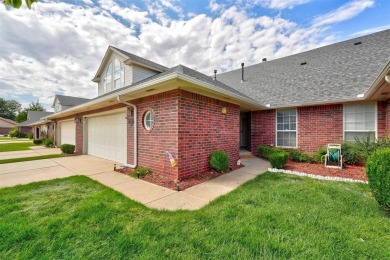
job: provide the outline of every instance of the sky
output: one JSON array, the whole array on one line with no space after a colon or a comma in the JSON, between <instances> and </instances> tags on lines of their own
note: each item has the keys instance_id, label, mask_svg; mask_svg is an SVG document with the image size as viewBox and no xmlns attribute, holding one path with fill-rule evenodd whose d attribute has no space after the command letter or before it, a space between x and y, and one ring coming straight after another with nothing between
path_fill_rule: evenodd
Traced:
<instances>
[{"instance_id":1,"label":"sky","mask_svg":"<svg viewBox=\"0 0 390 260\"><path fill-rule=\"evenodd\" d=\"M117 47L169 67L182 64L211 76L216 68L218 73L239 68L242 61L247 65L259 63L264 58L270 60L390 28L390 0L196 0L136 0L132 1L118 0L87 0L53 1L41 0L29 10L24 6L20 9L13 9L0 4L0 97L19 101L24 107L38 99L50 111L55 94L92 98L97 97L97 83L91 82L109 45Z\"/></svg>"}]
</instances>

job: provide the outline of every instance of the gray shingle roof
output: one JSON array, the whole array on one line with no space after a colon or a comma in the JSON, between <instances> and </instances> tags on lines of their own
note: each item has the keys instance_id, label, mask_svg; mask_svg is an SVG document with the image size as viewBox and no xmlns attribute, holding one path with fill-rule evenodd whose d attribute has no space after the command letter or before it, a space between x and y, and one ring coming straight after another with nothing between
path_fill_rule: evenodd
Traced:
<instances>
[{"instance_id":1,"label":"gray shingle roof","mask_svg":"<svg viewBox=\"0 0 390 260\"><path fill-rule=\"evenodd\" d=\"M178 65L168 69L163 72L159 73L140 81L122 88L117 89L99 96L92 100L101 98L105 96L113 94L113 93L121 91L125 89L130 89L146 82L160 78L168 75L173 73L177 73L185 75L190 77L194 79L200 80L206 83L214 85L217 88L235 95L253 102L256 103L256 101L242 93L227 85L222 82L218 81L214 81L211 77L182 65Z\"/></svg>"},{"instance_id":2,"label":"gray shingle roof","mask_svg":"<svg viewBox=\"0 0 390 260\"><path fill-rule=\"evenodd\" d=\"M168 69L168 68L164 66L149 60L138 56L120 49L112 46L111 47L120 52L126 56L133 61L147 66L153 68L154 68L160 71L164 71Z\"/></svg>"},{"instance_id":3,"label":"gray shingle roof","mask_svg":"<svg viewBox=\"0 0 390 260\"><path fill-rule=\"evenodd\" d=\"M28 111L27 120L18 124L18 126L28 126L31 124L41 120L41 118L49 115L53 114L53 112L39 111Z\"/></svg>"},{"instance_id":4,"label":"gray shingle roof","mask_svg":"<svg viewBox=\"0 0 390 260\"><path fill-rule=\"evenodd\" d=\"M76 97L60 95L56 95L56 97L61 105L66 106L74 106L79 105L86 102L90 100L90 99Z\"/></svg>"},{"instance_id":5,"label":"gray shingle roof","mask_svg":"<svg viewBox=\"0 0 390 260\"><path fill-rule=\"evenodd\" d=\"M337 43L290 56L245 67L244 76L245 81L241 84L241 69L235 70L217 75L218 80L261 103L279 107L313 103L332 102L355 99L357 95L366 93L381 71L390 60L390 30L385 30L377 33ZM356 42L362 42L355 46ZM301 65L304 61L307 65Z\"/></svg>"},{"instance_id":6,"label":"gray shingle roof","mask_svg":"<svg viewBox=\"0 0 390 260\"><path fill-rule=\"evenodd\" d=\"M13 120L1 117L0 118L0 119L9 123L12 124L16 125L17 123L14 121Z\"/></svg>"}]
</instances>

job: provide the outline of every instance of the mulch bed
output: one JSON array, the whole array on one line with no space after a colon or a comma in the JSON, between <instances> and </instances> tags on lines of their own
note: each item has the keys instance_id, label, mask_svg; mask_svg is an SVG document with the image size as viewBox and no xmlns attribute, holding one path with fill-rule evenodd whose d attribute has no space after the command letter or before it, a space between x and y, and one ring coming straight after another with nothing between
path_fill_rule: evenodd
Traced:
<instances>
[{"instance_id":1,"label":"mulch bed","mask_svg":"<svg viewBox=\"0 0 390 260\"><path fill-rule=\"evenodd\" d=\"M242 165L238 166L235 166L225 172L207 171L200 174L196 174L191 176L187 176L181 179L177 186L175 181L162 174L154 173L139 178L148 182L161 186L177 191L176 190L179 186L179 190L184 190L188 188L199 184L235 170L244 166ZM130 175L133 170L129 168L124 169L117 169L116 171L123 174Z\"/></svg>"},{"instance_id":2,"label":"mulch bed","mask_svg":"<svg viewBox=\"0 0 390 260\"><path fill-rule=\"evenodd\" d=\"M367 181L367 177L366 175L364 166L360 166L348 165L342 169L330 168L325 167L324 164L312 163L313 164L296 162L289 160L286 165L285 169L288 170L301 172L309 174L312 174L324 176L338 177L355 179L356 180L360 180Z\"/></svg>"}]
</instances>

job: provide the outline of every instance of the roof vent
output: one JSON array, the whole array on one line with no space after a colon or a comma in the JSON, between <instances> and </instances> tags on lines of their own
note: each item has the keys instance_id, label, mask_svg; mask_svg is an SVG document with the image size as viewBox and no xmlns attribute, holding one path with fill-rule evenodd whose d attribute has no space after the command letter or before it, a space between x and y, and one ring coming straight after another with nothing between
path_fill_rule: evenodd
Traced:
<instances>
[{"instance_id":1,"label":"roof vent","mask_svg":"<svg viewBox=\"0 0 390 260\"><path fill-rule=\"evenodd\" d=\"M267 60L267 58L264 58L263 57L262 62L266 62Z\"/></svg>"},{"instance_id":2,"label":"roof vent","mask_svg":"<svg viewBox=\"0 0 390 260\"><path fill-rule=\"evenodd\" d=\"M300 65L306 65L307 63L308 62L304 62L300 63Z\"/></svg>"},{"instance_id":3,"label":"roof vent","mask_svg":"<svg viewBox=\"0 0 390 260\"><path fill-rule=\"evenodd\" d=\"M217 70L214 70L214 78L215 82L217 80L216 73L217 75Z\"/></svg>"},{"instance_id":4,"label":"roof vent","mask_svg":"<svg viewBox=\"0 0 390 260\"><path fill-rule=\"evenodd\" d=\"M242 70L242 74L241 83L244 82L244 63L241 63Z\"/></svg>"},{"instance_id":5,"label":"roof vent","mask_svg":"<svg viewBox=\"0 0 390 260\"><path fill-rule=\"evenodd\" d=\"M354 45L359 45L363 43L361 42L360 40L359 42L355 42Z\"/></svg>"}]
</instances>

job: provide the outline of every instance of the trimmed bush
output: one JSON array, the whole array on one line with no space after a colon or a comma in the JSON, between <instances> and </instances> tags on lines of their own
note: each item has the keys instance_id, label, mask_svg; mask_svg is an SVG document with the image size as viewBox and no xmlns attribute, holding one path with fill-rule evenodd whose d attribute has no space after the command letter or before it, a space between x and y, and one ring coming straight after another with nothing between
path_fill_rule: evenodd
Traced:
<instances>
[{"instance_id":1,"label":"trimmed bush","mask_svg":"<svg viewBox=\"0 0 390 260\"><path fill-rule=\"evenodd\" d=\"M30 140L33 139L33 133L29 132L28 131L27 136Z\"/></svg>"},{"instance_id":2,"label":"trimmed bush","mask_svg":"<svg viewBox=\"0 0 390 260\"><path fill-rule=\"evenodd\" d=\"M214 151L211 153L210 160L210 164L211 168L215 169L216 171L221 172L226 171L228 168L228 164L229 160L228 155L226 152L222 151Z\"/></svg>"},{"instance_id":3,"label":"trimmed bush","mask_svg":"<svg viewBox=\"0 0 390 260\"><path fill-rule=\"evenodd\" d=\"M277 151L275 152L270 154L269 156L269 160L272 167L272 168L283 169L285 166L286 165L289 154L287 152L283 151L284 152Z\"/></svg>"},{"instance_id":4,"label":"trimmed bush","mask_svg":"<svg viewBox=\"0 0 390 260\"><path fill-rule=\"evenodd\" d=\"M269 159L269 156L274 153L277 152L286 152L283 149L279 148L275 148L268 146L259 145L258 148L258 152L259 156L260 156L266 159Z\"/></svg>"},{"instance_id":5,"label":"trimmed bush","mask_svg":"<svg viewBox=\"0 0 390 260\"><path fill-rule=\"evenodd\" d=\"M368 158L366 166L366 171L370 188L373 195L379 204L383 207L388 210L390 209L390 147L385 149L381 149L375 152Z\"/></svg>"},{"instance_id":6,"label":"trimmed bush","mask_svg":"<svg viewBox=\"0 0 390 260\"><path fill-rule=\"evenodd\" d=\"M38 140L40 139L36 140L33 140L33 142L35 145L39 145L42 144L42 140Z\"/></svg>"},{"instance_id":7,"label":"trimmed bush","mask_svg":"<svg viewBox=\"0 0 390 260\"><path fill-rule=\"evenodd\" d=\"M342 148L343 162L346 164L355 165L357 164L361 164L359 165L365 164L366 160L365 157L362 152L357 147L355 143L351 142L343 142L342 145L341 150Z\"/></svg>"},{"instance_id":8,"label":"trimmed bush","mask_svg":"<svg viewBox=\"0 0 390 260\"><path fill-rule=\"evenodd\" d=\"M20 131L19 133L18 128L14 127L10 129L8 133L9 136L14 138L15 137L19 137Z\"/></svg>"},{"instance_id":9,"label":"trimmed bush","mask_svg":"<svg viewBox=\"0 0 390 260\"><path fill-rule=\"evenodd\" d=\"M319 147L314 153L312 156L313 161L319 163L323 163L324 161L324 154L325 156L327 152L327 148L325 147Z\"/></svg>"},{"instance_id":10,"label":"trimmed bush","mask_svg":"<svg viewBox=\"0 0 390 260\"><path fill-rule=\"evenodd\" d=\"M65 154L74 154L75 150L75 145L69 144L62 144L60 150L61 148L61 151Z\"/></svg>"},{"instance_id":11,"label":"trimmed bush","mask_svg":"<svg viewBox=\"0 0 390 260\"><path fill-rule=\"evenodd\" d=\"M44 144L45 146L50 148L54 147L53 140L52 138L48 138L44 140Z\"/></svg>"},{"instance_id":12,"label":"trimmed bush","mask_svg":"<svg viewBox=\"0 0 390 260\"><path fill-rule=\"evenodd\" d=\"M310 163L312 162L312 158L307 154L297 149L291 149L289 152L289 158L294 161L297 162L305 162Z\"/></svg>"},{"instance_id":13,"label":"trimmed bush","mask_svg":"<svg viewBox=\"0 0 390 260\"><path fill-rule=\"evenodd\" d=\"M151 170L149 168L142 166L137 167L132 173L131 176L134 177L138 177L136 178L147 176L145 175L151 174Z\"/></svg>"}]
</instances>

